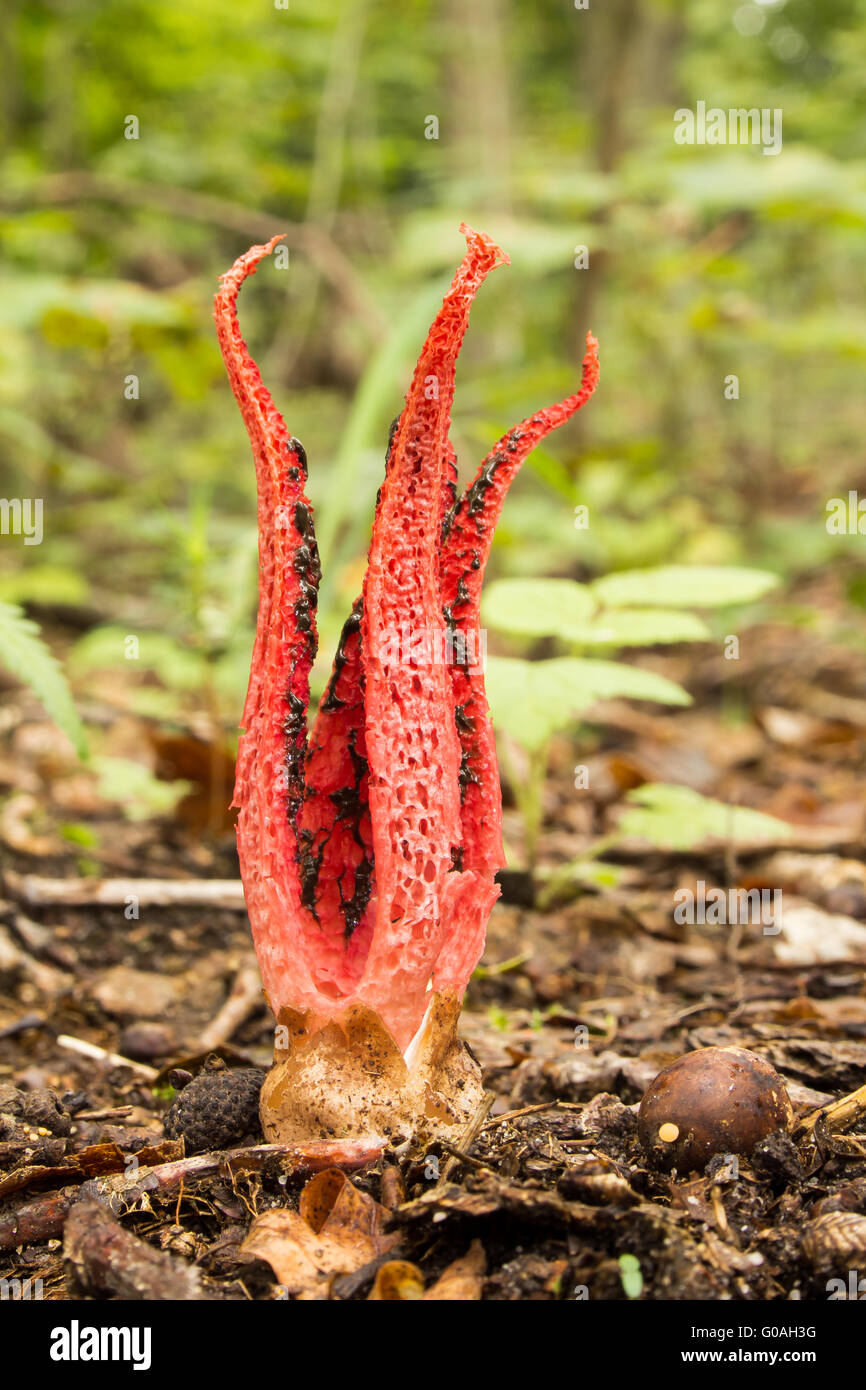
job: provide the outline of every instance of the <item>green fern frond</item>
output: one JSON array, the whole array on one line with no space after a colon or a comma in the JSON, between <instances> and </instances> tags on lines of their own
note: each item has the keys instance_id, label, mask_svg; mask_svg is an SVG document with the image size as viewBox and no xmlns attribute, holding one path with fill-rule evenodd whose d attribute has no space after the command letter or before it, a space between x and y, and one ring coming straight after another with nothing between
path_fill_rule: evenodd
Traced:
<instances>
[{"instance_id":1,"label":"green fern frond","mask_svg":"<svg viewBox=\"0 0 866 1390\"><path fill-rule=\"evenodd\" d=\"M82 759L88 758L88 746L83 726L76 710L66 678L59 664L42 638L38 627L17 605L0 602L0 663L32 690L42 703L47 713L70 739Z\"/></svg>"}]
</instances>

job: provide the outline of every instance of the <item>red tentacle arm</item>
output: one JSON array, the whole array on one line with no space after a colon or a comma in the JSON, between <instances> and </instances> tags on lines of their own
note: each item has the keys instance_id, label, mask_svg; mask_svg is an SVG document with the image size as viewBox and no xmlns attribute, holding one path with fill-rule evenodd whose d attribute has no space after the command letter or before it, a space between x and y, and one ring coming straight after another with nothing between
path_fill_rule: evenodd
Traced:
<instances>
[{"instance_id":1,"label":"red tentacle arm","mask_svg":"<svg viewBox=\"0 0 866 1390\"><path fill-rule=\"evenodd\" d=\"M258 505L259 581L259 615L247 694L241 721L241 729L249 729L259 708L264 670L262 655L267 632L274 578L273 535L275 492L268 449L269 410L255 397L263 391L257 368L242 337L237 316L237 298L240 287L247 275L255 273L259 263L282 237L276 235L266 246L255 246L236 260L230 271L220 277L220 288L215 297L214 312L218 341L232 388L251 442L256 470ZM246 776L254 745L249 741L237 763L235 805L239 804L237 797L237 781Z\"/></svg>"},{"instance_id":2,"label":"red tentacle arm","mask_svg":"<svg viewBox=\"0 0 866 1390\"><path fill-rule=\"evenodd\" d=\"M311 509L304 491L306 463L303 447L289 435L240 333L235 305L240 287L280 238L274 237L267 245L252 247L223 278L214 302L217 333L229 377L251 442L257 474L259 541L259 604L256 637L238 757L235 802L239 806L238 849L254 942L270 1004L276 1013L285 1002L323 1012L330 1002L318 991L308 961L311 920L302 903L295 820L302 801L310 671L316 650L315 610L319 572Z\"/></svg>"},{"instance_id":3,"label":"red tentacle arm","mask_svg":"<svg viewBox=\"0 0 866 1390\"><path fill-rule=\"evenodd\" d=\"M504 860L501 841L501 795L493 731L484 688L480 628L481 589L495 529L510 486L528 455L547 434L570 419L592 396L599 378L597 340L588 332L580 390L559 403L532 415L506 433L488 454L451 514L441 560L441 590L446 617L452 625L455 660L451 664L453 695L461 747L462 833L464 867L489 876L501 868Z\"/></svg>"},{"instance_id":4,"label":"red tentacle arm","mask_svg":"<svg viewBox=\"0 0 866 1390\"><path fill-rule=\"evenodd\" d=\"M393 442L370 547L362 623L369 795L377 884L376 920L358 996L378 1011L402 1048L412 1039L425 1008L429 983L464 879L455 862L461 842L458 776L460 759L450 678L441 656L443 629L439 575L442 496L448 468L447 440L457 358L474 294L490 270L505 260L504 253L488 238L464 228L469 248L424 344Z\"/></svg>"}]
</instances>

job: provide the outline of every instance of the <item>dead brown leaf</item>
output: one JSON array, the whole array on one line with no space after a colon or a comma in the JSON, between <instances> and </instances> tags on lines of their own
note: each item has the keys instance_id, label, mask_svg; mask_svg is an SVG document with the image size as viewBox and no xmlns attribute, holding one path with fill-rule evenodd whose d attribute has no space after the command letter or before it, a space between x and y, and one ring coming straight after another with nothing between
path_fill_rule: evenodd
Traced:
<instances>
[{"instance_id":1,"label":"dead brown leaf","mask_svg":"<svg viewBox=\"0 0 866 1390\"><path fill-rule=\"evenodd\" d=\"M476 1239L472 1243L467 1253L450 1264L435 1283L423 1296L425 1301L478 1301L481 1297L483 1286L483 1277L486 1271L486 1256L480 1241Z\"/></svg>"},{"instance_id":2,"label":"dead brown leaf","mask_svg":"<svg viewBox=\"0 0 866 1390\"><path fill-rule=\"evenodd\" d=\"M148 1145L133 1153L123 1149L116 1143L111 1142L91 1145L78 1151L74 1157L76 1164L88 1178L121 1171L131 1167L143 1168L184 1158L183 1140L166 1140L153 1145Z\"/></svg>"},{"instance_id":3,"label":"dead brown leaf","mask_svg":"<svg viewBox=\"0 0 866 1390\"><path fill-rule=\"evenodd\" d=\"M241 1248L242 1255L264 1260L290 1294L307 1296L325 1293L328 1281L336 1275L352 1273L395 1245L400 1236L383 1234L380 1227L387 1211L366 1194L358 1191L342 1171L327 1168L309 1181L301 1195L298 1214L288 1210L271 1210L256 1217Z\"/></svg>"}]
</instances>

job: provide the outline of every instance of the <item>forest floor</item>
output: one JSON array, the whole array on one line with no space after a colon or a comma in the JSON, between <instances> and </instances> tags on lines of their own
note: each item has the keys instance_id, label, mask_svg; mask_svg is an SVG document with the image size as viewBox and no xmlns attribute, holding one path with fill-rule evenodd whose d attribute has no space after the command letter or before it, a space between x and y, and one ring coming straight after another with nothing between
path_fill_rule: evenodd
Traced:
<instances>
[{"instance_id":1,"label":"forest floor","mask_svg":"<svg viewBox=\"0 0 866 1390\"><path fill-rule=\"evenodd\" d=\"M159 769L194 785L172 818L130 820L103 794L23 691L8 691L2 717L0 837L0 1277L40 1280L43 1297L325 1298L826 1300L829 1280L866 1267L866 1113L842 1130L820 1122L763 1143L749 1159L718 1155L702 1173L668 1175L651 1169L637 1138L637 1103L659 1068L691 1049L734 1044L757 1051L780 1071L799 1119L863 1084L866 1073L866 674L862 654L808 631L769 625L749 632L736 671L708 646L651 658L657 670L687 683L696 703L675 713L611 704L582 744L557 744L548 786L539 870L561 864L611 829L630 789L647 782L672 782L785 819L793 829L786 844L752 846L707 839L684 852L624 842L604 856L619 866L618 882L544 910L532 905L526 876L511 874L491 920L487 951L467 995L461 1031L482 1064L493 1106L460 1145L398 1150L348 1178L310 1170L264 1150L254 1127L221 1152L190 1157L162 1131L173 1067L196 1073L211 1052L233 1066L268 1066L274 1027L261 996L244 908L238 894L206 901L208 882L238 878L228 805L231 761L189 732L155 735L132 713L102 708L112 752L148 749ZM681 925L674 918L674 892L702 880L711 885L779 890L782 927ZM105 880L196 883L206 899L138 908L92 901ZM522 827L506 795L506 841L519 852ZM57 879L76 880L91 896L76 903ZM271 1229L261 1215L278 1208L296 1215ZM573 790L576 762L589 768L589 790Z\"/></svg>"}]
</instances>

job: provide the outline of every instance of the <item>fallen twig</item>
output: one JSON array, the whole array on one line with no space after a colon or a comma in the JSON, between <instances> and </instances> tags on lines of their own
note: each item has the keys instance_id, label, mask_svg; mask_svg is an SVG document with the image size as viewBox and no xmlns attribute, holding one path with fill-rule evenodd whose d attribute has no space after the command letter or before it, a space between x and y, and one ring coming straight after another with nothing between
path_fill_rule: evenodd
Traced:
<instances>
[{"instance_id":1,"label":"fallen twig","mask_svg":"<svg viewBox=\"0 0 866 1390\"><path fill-rule=\"evenodd\" d=\"M123 1228L104 1204L94 1199L82 1199L71 1209L66 1223L64 1249L71 1292L92 1295L108 1294L122 1300L173 1301L200 1300L207 1297L202 1288L198 1270L170 1254L153 1248Z\"/></svg>"},{"instance_id":2,"label":"fallen twig","mask_svg":"<svg viewBox=\"0 0 866 1390\"><path fill-rule=\"evenodd\" d=\"M253 960L239 969L227 999L213 1019L201 1032L193 1050L199 1052L208 1052L219 1048L229 1042L236 1031L264 1002L261 977L257 966Z\"/></svg>"},{"instance_id":3,"label":"fallen twig","mask_svg":"<svg viewBox=\"0 0 866 1390\"><path fill-rule=\"evenodd\" d=\"M456 1145L440 1139L439 1143L441 1148L455 1159L461 1165L465 1165L477 1170L490 1171L494 1172L498 1171L494 1166L477 1158L461 1149Z\"/></svg>"},{"instance_id":4,"label":"fallen twig","mask_svg":"<svg viewBox=\"0 0 866 1390\"><path fill-rule=\"evenodd\" d=\"M57 1036L57 1044L80 1055L115 1066L127 1067L147 1079L153 1081L160 1075L157 1070L145 1064L109 1051L85 1040L68 1035L62 1034Z\"/></svg>"},{"instance_id":5,"label":"fallen twig","mask_svg":"<svg viewBox=\"0 0 866 1390\"><path fill-rule=\"evenodd\" d=\"M480 1132L495 1100L494 1093L486 1093L460 1137L455 1147L461 1155L460 1157L451 1156L443 1167L433 1192L445 1186L451 1176L465 1159L469 1150Z\"/></svg>"},{"instance_id":6,"label":"fallen twig","mask_svg":"<svg viewBox=\"0 0 866 1390\"><path fill-rule=\"evenodd\" d=\"M110 879L54 878L20 874L7 869L3 877L6 890L10 895L33 906L126 906L131 898L136 900L139 907L160 907L175 906L208 907L236 911L246 910L241 880L203 879Z\"/></svg>"},{"instance_id":7,"label":"fallen twig","mask_svg":"<svg viewBox=\"0 0 866 1390\"><path fill-rule=\"evenodd\" d=\"M0 1213L0 1251L57 1237L62 1231L69 1211L81 1194L81 1187L77 1185L64 1188L20 1205L14 1210Z\"/></svg>"},{"instance_id":8,"label":"fallen twig","mask_svg":"<svg viewBox=\"0 0 866 1390\"><path fill-rule=\"evenodd\" d=\"M108 1109L88 1111L77 1111L74 1116L75 1121L84 1121L91 1122L100 1121L121 1120L133 1114L133 1107L128 1105Z\"/></svg>"},{"instance_id":9,"label":"fallen twig","mask_svg":"<svg viewBox=\"0 0 866 1390\"><path fill-rule=\"evenodd\" d=\"M813 1132L820 1121L824 1128L830 1131L845 1129L866 1112L866 1084L854 1091L808 1113L797 1121L792 1132L796 1138Z\"/></svg>"},{"instance_id":10,"label":"fallen twig","mask_svg":"<svg viewBox=\"0 0 866 1390\"><path fill-rule=\"evenodd\" d=\"M483 1131L499 1125L527 1115L557 1108L563 1103L558 1100L537 1104L510 1111L486 1120L482 1127Z\"/></svg>"}]
</instances>

